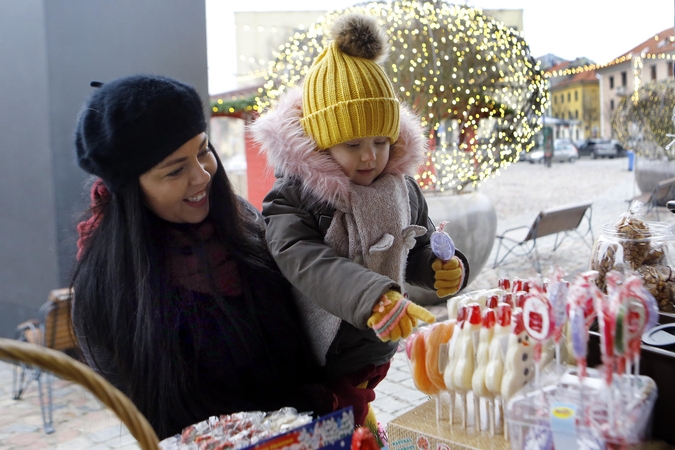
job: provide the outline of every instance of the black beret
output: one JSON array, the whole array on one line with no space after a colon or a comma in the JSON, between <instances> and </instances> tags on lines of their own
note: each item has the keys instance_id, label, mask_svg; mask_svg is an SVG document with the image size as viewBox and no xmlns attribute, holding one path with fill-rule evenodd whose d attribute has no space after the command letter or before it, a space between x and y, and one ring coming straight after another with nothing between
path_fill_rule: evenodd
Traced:
<instances>
[{"instance_id":1,"label":"black beret","mask_svg":"<svg viewBox=\"0 0 675 450\"><path fill-rule=\"evenodd\" d=\"M201 99L194 88L171 78L157 76L137 75L106 82L90 96L79 115L76 133L77 164L84 170L101 178L109 189L113 192L152 168L188 141L207 129Z\"/></svg>"}]
</instances>

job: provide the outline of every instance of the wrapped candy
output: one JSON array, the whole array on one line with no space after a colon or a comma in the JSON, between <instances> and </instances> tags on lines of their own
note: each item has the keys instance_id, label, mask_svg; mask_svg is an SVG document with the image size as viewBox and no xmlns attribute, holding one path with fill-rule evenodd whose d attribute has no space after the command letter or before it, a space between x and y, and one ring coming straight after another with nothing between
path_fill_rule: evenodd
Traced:
<instances>
[{"instance_id":1,"label":"wrapped candy","mask_svg":"<svg viewBox=\"0 0 675 450\"><path fill-rule=\"evenodd\" d=\"M482 317L482 324L479 333L479 342L476 350L475 365L471 382L475 405L474 410L476 427L480 430L480 410L479 399L484 398L491 401L492 396L486 385L486 372L489 359L489 348L493 337L496 320L495 309L488 307L483 310ZM489 413L494 412L493 408L488 408L488 421L490 425L490 429L494 434L494 415Z\"/></svg>"},{"instance_id":2,"label":"wrapped candy","mask_svg":"<svg viewBox=\"0 0 675 450\"><path fill-rule=\"evenodd\" d=\"M553 309L546 295L542 292L538 286L532 285L529 292L523 302L523 321L525 329L534 342L534 355L536 383L539 384L539 364L541 359L542 349L545 342L552 336L554 324L553 315Z\"/></svg>"},{"instance_id":3,"label":"wrapped candy","mask_svg":"<svg viewBox=\"0 0 675 450\"><path fill-rule=\"evenodd\" d=\"M595 317L595 301L602 301L603 296L599 289L594 282L597 275L597 271L587 271L577 276L568 291L568 300L567 304L568 310L569 324L572 352L578 364L580 377L585 377L587 374L587 368L586 359L587 355L588 333L589 328Z\"/></svg>"},{"instance_id":4,"label":"wrapped candy","mask_svg":"<svg viewBox=\"0 0 675 450\"><path fill-rule=\"evenodd\" d=\"M560 365L560 343L562 336L563 329L567 321L567 303L568 283L563 279L564 273L560 267L556 267L552 272L548 285L548 297L552 307L553 313L553 337L556 349L556 362Z\"/></svg>"},{"instance_id":5,"label":"wrapped candy","mask_svg":"<svg viewBox=\"0 0 675 450\"><path fill-rule=\"evenodd\" d=\"M444 230L447 222L441 222L437 230L433 232L431 238L430 237L431 248L434 254L443 262L449 261L455 255L455 246L453 241L449 235Z\"/></svg>"},{"instance_id":6,"label":"wrapped candy","mask_svg":"<svg viewBox=\"0 0 675 450\"><path fill-rule=\"evenodd\" d=\"M426 368L426 348L425 335L430 331L426 328L413 333L406 339L406 354L410 362L413 381L418 390L428 395L437 395L440 391L439 387L434 384L430 378Z\"/></svg>"}]
</instances>

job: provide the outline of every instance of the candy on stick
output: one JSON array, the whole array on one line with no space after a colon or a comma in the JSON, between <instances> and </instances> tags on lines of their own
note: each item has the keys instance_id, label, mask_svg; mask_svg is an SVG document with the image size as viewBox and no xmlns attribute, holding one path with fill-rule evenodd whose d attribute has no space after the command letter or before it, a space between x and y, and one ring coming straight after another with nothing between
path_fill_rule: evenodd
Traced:
<instances>
[{"instance_id":1,"label":"candy on stick","mask_svg":"<svg viewBox=\"0 0 675 450\"><path fill-rule=\"evenodd\" d=\"M460 307L460 303L464 304L471 299L471 295L468 293L465 294L457 295L447 300L448 318L451 319L458 319L458 311Z\"/></svg>"},{"instance_id":2,"label":"candy on stick","mask_svg":"<svg viewBox=\"0 0 675 450\"><path fill-rule=\"evenodd\" d=\"M475 366L471 382L474 395L474 399L485 398L487 399L492 397L491 393L487 388L485 382L486 371L489 360L489 348L493 336L496 319L495 310L488 307L483 311L481 327L479 333L479 341L476 354ZM493 423L493 417L490 413L495 411L490 408L488 411L488 420L490 424L490 428L492 432L494 428ZM480 429L480 411L476 408L475 413L477 429Z\"/></svg>"},{"instance_id":3,"label":"candy on stick","mask_svg":"<svg viewBox=\"0 0 675 450\"><path fill-rule=\"evenodd\" d=\"M446 262L450 260L455 255L455 246L453 241L449 235L443 230L448 223L445 221L440 223L438 229L432 233L430 240L431 248L433 252L441 261Z\"/></svg>"},{"instance_id":4,"label":"candy on stick","mask_svg":"<svg viewBox=\"0 0 675 450\"><path fill-rule=\"evenodd\" d=\"M607 370L616 370L620 376L624 373L627 343L628 343L626 327L626 321L628 309L623 294L623 290L621 284L623 280L623 275L617 271L611 271L606 275L607 293L607 300L609 313L612 317L612 323L614 327L613 338L613 361L611 367L606 367Z\"/></svg>"},{"instance_id":5,"label":"candy on stick","mask_svg":"<svg viewBox=\"0 0 675 450\"><path fill-rule=\"evenodd\" d=\"M453 370L453 384L456 390L461 395L463 406L463 426L467 427L467 412L466 393L472 389L471 381L474 369L474 351L475 347L474 343L475 339L474 334L479 332L481 324L481 309L479 303L470 303L465 306L466 314L466 318L455 345L454 354L455 364Z\"/></svg>"},{"instance_id":6,"label":"candy on stick","mask_svg":"<svg viewBox=\"0 0 675 450\"><path fill-rule=\"evenodd\" d=\"M463 306L458 308L456 316L456 321L453 334L448 344L448 362L445 368L444 376L444 380L447 390L451 392L457 391L454 382L454 369L458 360L455 356L455 350L464 326L466 317L466 308Z\"/></svg>"},{"instance_id":7,"label":"candy on stick","mask_svg":"<svg viewBox=\"0 0 675 450\"><path fill-rule=\"evenodd\" d=\"M511 285L512 287L511 280L507 277L503 277L498 280L498 287L508 292L511 291Z\"/></svg>"},{"instance_id":8,"label":"candy on stick","mask_svg":"<svg viewBox=\"0 0 675 450\"><path fill-rule=\"evenodd\" d=\"M644 287L641 276L632 272L624 279L623 286L624 298L626 299L627 311L626 326L628 346L627 347L627 362L634 364L635 374L639 375L641 340L642 334L652 328L657 324L659 311L657 302L653 295Z\"/></svg>"},{"instance_id":9,"label":"candy on stick","mask_svg":"<svg viewBox=\"0 0 675 450\"><path fill-rule=\"evenodd\" d=\"M434 395L439 393L440 389L433 384L426 370L425 332L429 330L422 330L416 332L409 336L406 342L406 352L411 365L411 370L414 383L418 390L428 395Z\"/></svg>"},{"instance_id":10,"label":"candy on stick","mask_svg":"<svg viewBox=\"0 0 675 450\"><path fill-rule=\"evenodd\" d=\"M594 302L601 302L604 296L595 283L596 271L586 271L576 277L569 289L568 294L568 309L570 336L572 352L577 362L579 369L579 375L584 378L587 374L587 366L586 362L588 338L589 338L588 330L596 316Z\"/></svg>"},{"instance_id":11,"label":"candy on stick","mask_svg":"<svg viewBox=\"0 0 675 450\"><path fill-rule=\"evenodd\" d=\"M555 267L552 271L548 286L548 297L553 310L553 337L555 344L556 363L560 365L560 342L567 317L567 303L568 283L563 279L564 273L560 267Z\"/></svg>"},{"instance_id":12,"label":"candy on stick","mask_svg":"<svg viewBox=\"0 0 675 450\"><path fill-rule=\"evenodd\" d=\"M442 321L431 326L425 336L426 364L426 373L430 380L439 391L434 397L436 401L436 415L437 421L443 420L447 420L447 415L448 409L446 405L449 394L445 385L444 376L445 364L442 363L447 362L447 345L453 334L454 330L455 320ZM449 406L453 407L452 397L450 397Z\"/></svg>"},{"instance_id":13,"label":"candy on stick","mask_svg":"<svg viewBox=\"0 0 675 450\"><path fill-rule=\"evenodd\" d=\"M513 293L509 292L507 292L503 294L500 301L508 304L513 308L515 307L513 295Z\"/></svg>"},{"instance_id":14,"label":"candy on stick","mask_svg":"<svg viewBox=\"0 0 675 450\"><path fill-rule=\"evenodd\" d=\"M537 386L539 383L539 365L541 358L543 343L548 340L553 333L553 309L546 295L535 285L531 285L530 291L523 301L523 321L525 329L534 342L534 349L535 375Z\"/></svg>"},{"instance_id":15,"label":"candy on stick","mask_svg":"<svg viewBox=\"0 0 675 450\"><path fill-rule=\"evenodd\" d=\"M525 329L523 321L523 313L522 309L517 309L512 312L512 328L508 340L507 349L504 361L504 368L501 389L501 394L504 401L507 401L514 393L525 385L534 375L533 346L529 336Z\"/></svg>"},{"instance_id":16,"label":"candy on stick","mask_svg":"<svg viewBox=\"0 0 675 450\"><path fill-rule=\"evenodd\" d=\"M439 322L431 326L426 336L425 346L426 350L426 371L430 380L438 389L443 390L447 389L444 379L444 371L445 367L440 367L441 356L441 349L445 349L447 354L447 345L453 335L455 324L455 320L449 320L447 321Z\"/></svg>"},{"instance_id":17,"label":"candy on stick","mask_svg":"<svg viewBox=\"0 0 675 450\"><path fill-rule=\"evenodd\" d=\"M485 385L488 390L495 398L501 412L499 416L503 418L503 402L501 398L501 389L504 370L504 362L507 344L510 332L511 332L512 307L509 303L500 302L497 307L496 312L496 322L494 328L493 336L488 351L488 362L485 372ZM494 434L493 428L490 428L491 433ZM495 425L493 421L490 425Z\"/></svg>"},{"instance_id":18,"label":"candy on stick","mask_svg":"<svg viewBox=\"0 0 675 450\"><path fill-rule=\"evenodd\" d=\"M605 367L605 379L607 386L611 386L613 378L614 352L614 343L616 327L615 325L616 319L615 311L613 311L608 297L603 294L598 296L593 296L593 300L597 315L600 334L600 344L601 358ZM612 273L617 271L611 271L606 275L609 279Z\"/></svg>"}]
</instances>

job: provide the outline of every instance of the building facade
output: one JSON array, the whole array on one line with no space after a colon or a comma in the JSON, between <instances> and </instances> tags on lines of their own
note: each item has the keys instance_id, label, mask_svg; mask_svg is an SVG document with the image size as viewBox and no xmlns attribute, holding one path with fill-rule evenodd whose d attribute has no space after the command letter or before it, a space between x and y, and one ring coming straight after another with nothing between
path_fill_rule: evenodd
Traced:
<instances>
[{"instance_id":1,"label":"building facade","mask_svg":"<svg viewBox=\"0 0 675 450\"><path fill-rule=\"evenodd\" d=\"M673 77L673 58L675 54L675 39L672 27L656 34L601 68L596 69L599 81L600 103L601 138L609 139L615 137L611 125L612 116L621 99L626 96L630 96L641 84Z\"/></svg>"},{"instance_id":2,"label":"building facade","mask_svg":"<svg viewBox=\"0 0 675 450\"><path fill-rule=\"evenodd\" d=\"M553 117L569 121L574 121L578 123L571 134L570 138L575 141L588 138L597 138L600 134L600 113L599 82L593 70L570 75L565 79L551 87L551 112Z\"/></svg>"}]
</instances>

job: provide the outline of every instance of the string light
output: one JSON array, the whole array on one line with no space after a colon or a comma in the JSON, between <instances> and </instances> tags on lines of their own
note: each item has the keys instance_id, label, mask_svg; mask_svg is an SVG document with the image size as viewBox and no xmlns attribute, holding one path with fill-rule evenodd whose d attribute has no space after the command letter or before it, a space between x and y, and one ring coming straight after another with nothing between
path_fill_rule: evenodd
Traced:
<instances>
[{"instance_id":1,"label":"string light","mask_svg":"<svg viewBox=\"0 0 675 450\"><path fill-rule=\"evenodd\" d=\"M671 142L674 125L671 114L675 111L675 80L671 78L666 80L655 81L648 83L642 84L633 96L621 98L612 116L612 127L618 139L624 146L633 148L639 156L654 157L653 151L660 151L660 149L640 145L641 142L653 142L663 150ZM675 148L671 148L664 152L669 159L675 159Z\"/></svg>"},{"instance_id":2,"label":"string light","mask_svg":"<svg viewBox=\"0 0 675 450\"><path fill-rule=\"evenodd\" d=\"M254 110L260 111L269 106L287 89L299 85L310 65L328 43L327 29L338 16L350 12L363 12L380 18L390 39L389 59L385 69L401 99L420 115L424 126L428 129L431 145L425 170L418 175L418 181L423 188L439 190L461 190L470 185L474 186L517 160L522 152L530 149L534 144L533 136L541 127L543 113L548 106L549 97L543 72L530 53L529 47L518 32L483 14L481 10L435 1L396 0L385 2L370 2L328 14L306 30L295 33L278 51L270 65Z\"/></svg>"}]
</instances>

